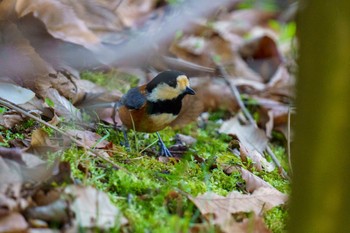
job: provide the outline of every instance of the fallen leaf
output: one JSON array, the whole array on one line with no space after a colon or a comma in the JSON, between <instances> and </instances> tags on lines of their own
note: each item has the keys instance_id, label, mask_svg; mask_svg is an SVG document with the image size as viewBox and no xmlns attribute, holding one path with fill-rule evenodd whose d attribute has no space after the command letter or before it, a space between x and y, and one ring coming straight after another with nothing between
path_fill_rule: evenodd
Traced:
<instances>
[{"instance_id":1,"label":"fallen leaf","mask_svg":"<svg viewBox=\"0 0 350 233\"><path fill-rule=\"evenodd\" d=\"M68 208L69 206L67 201L62 199L59 199L47 205L41 206L31 207L27 209L26 208L25 214L26 218L33 219L38 219L50 222L61 223L68 221L69 217L69 212Z\"/></svg>"},{"instance_id":2,"label":"fallen leaf","mask_svg":"<svg viewBox=\"0 0 350 233\"><path fill-rule=\"evenodd\" d=\"M117 3L120 6L116 7L116 9L120 18L125 26L131 27L135 27L135 25L138 21L146 16L151 13L151 12L155 7L158 2L155 0L128 0L124 1L119 4Z\"/></svg>"},{"instance_id":3,"label":"fallen leaf","mask_svg":"<svg viewBox=\"0 0 350 233\"><path fill-rule=\"evenodd\" d=\"M223 109L233 112L237 111L239 108L236 100L233 96L230 89L227 85L222 79L200 78L191 78L191 88L195 89L197 98L201 100L203 107L203 111Z\"/></svg>"},{"instance_id":4,"label":"fallen leaf","mask_svg":"<svg viewBox=\"0 0 350 233\"><path fill-rule=\"evenodd\" d=\"M102 148L106 148L106 147L109 143L108 141L104 140L102 140L102 137L96 133L90 131L84 130L76 130L70 129L65 132L67 133L78 140L82 142L81 143L91 148L98 148L96 149Z\"/></svg>"},{"instance_id":5,"label":"fallen leaf","mask_svg":"<svg viewBox=\"0 0 350 233\"><path fill-rule=\"evenodd\" d=\"M225 34L230 33L239 35L243 36L251 31L253 27L258 26L262 26L266 24L270 20L276 17L278 15L274 12L267 12L262 10L254 9L244 9L240 10L235 10L230 13L226 14L222 14L219 18L213 25L214 30L224 37L225 37Z\"/></svg>"},{"instance_id":6,"label":"fallen leaf","mask_svg":"<svg viewBox=\"0 0 350 233\"><path fill-rule=\"evenodd\" d=\"M281 65L280 65L270 80L267 84L267 93L265 94L272 95L283 96L289 98L289 99L294 97L295 95L295 88L294 90L295 84L295 77L288 72L285 66Z\"/></svg>"},{"instance_id":7,"label":"fallen leaf","mask_svg":"<svg viewBox=\"0 0 350 233\"><path fill-rule=\"evenodd\" d=\"M82 120L82 116L80 110L73 106L73 104L64 97L59 94L59 92L55 89L51 88L47 91L47 95L46 97L50 99L54 104L54 108L55 112L58 116L64 117L67 120L73 120L80 121Z\"/></svg>"},{"instance_id":8,"label":"fallen leaf","mask_svg":"<svg viewBox=\"0 0 350 233\"><path fill-rule=\"evenodd\" d=\"M49 178L52 174L53 170L53 166L51 166L46 162L40 159L36 156L32 154L28 153L23 153L20 149L14 148L6 148L0 147L0 186L13 183L34 182L38 182L43 181Z\"/></svg>"},{"instance_id":9,"label":"fallen leaf","mask_svg":"<svg viewBox=\"0 0 350 233\"><path fill-rule=\"evenodd\" d=\"M273 188L261 187L250 194L242 194L236 191L229 193L226 197L213 193L206 193L202 195L196 197L188 196L194 203L198 208L203 215L214 214L216 223L223 223L231 218L231 215L236 213L243 212L253 212L258 215L262 212L283 204L287 201L287 195L280 192Z\"/></svg>"},{"instance_id":10,"label":"fallen leaf","mask_svg":"<svg viewBox=\"0 0 350 233\"><path fill-rule=\"evenodd\" d=\"M270 172L274 170L275 166L272 162L268 162L264 156L256 150L253 150L251 151L247 148L241 143L239 143L240 147L240 156L243 162L246 163L248 162L247 158L249 157L253 163L252 165L256 168L257 171L262 171L263 169L263 167L265 171Z\"/></svg>"},{"instance_id":11,"label":"fallen leaf","mask_svg":"<svg viewBox=\"0 0 350 233\"><path fill-rule=\"evenodd\" d=\"M197 142L197 139L193 138L192 136L181 134L176 134L175 138L176 142L176 144L191 145Z\"/></svg>"},{"instance_id":12,"label":"fallen leaf","mask_svg":"<svg viewBox=\"0 0 350 233\"><path fill-rule=\"evenodd\" d=\"M3 217L0 217L0 232L26 232L28 229L28 224L25 219L20 213L13 212L8 215Z\"/></svg>"},{"instance_id":13,"label":"fallen leaf","mask_svg":"<svg viewBox=\"0 0 350 233\"><path fill-rule=\"evenodd\" d=\"M10 129L14 127L22 122L27 118L23 116L19 113L17 111L9 110L3 114L1 115L1 119L0 124L5 127L5 128Z\"/></svg>"},{"instance_id":14,"label":"fallen leaf","mask_svg":"<svg viewBox=\"0 0 350 233\"><path fill-rule=\"evenodd\" d=\"M240 168L240 170L242 177L245 181L246 185L246 190L251 193L260 188L260 187L273 188L271 185L259 177L255 175L249 171L243 168Z\"/></svg>"},{"instance_id":15,"label":"fallen leaf","mask_svg":"<svg viewBox=\"0 0 350 233\"><path fill-rule=\"evenodd\" d=\"M36 86L35 82L38 78L47 76L49 72L53 71L52 67L40 57L37 53L32 47L30 43L22 34L14 23L10 23L10 21L6 20L0 23L0 34L2 35L2 39L0 45L0 61L1 59L0 68L0 77L10 77L12 81L21 86L35 90Z\"/></svg>"},{"instance_id":16,"label":"fallen leaf","mask_svg":"<svg viewBox=\"0 0 350 233\"><path fill-rule=\"evenodd\" d=\"M253 151L255 150L261 154L263 153L263 152L266 148L268 141L268 139L264 131L255 127L255 126L250 124L248 125L242 125L239 121L238 116L236 116L224 122L221 126L219 130L220 133L225 133L231 135L236 135L239 140L248 150L249 151Z\"/></svg>"},{"instance_id":17,"label":"fallen leaf","mask_svg":"<svg viewBox=\"0 0 350 233\"><path fill-rule=\"evenodd\" d=\"M23 104L31 100L35 95L35 93L28 89L20 87L20 86L9 83L0 82L0 97L9 101L15 104Z\"/></svg>"},{"instance_id":18,"label":"fallen leaf","mask_svg":"<svg viewBox=\"0 0 350 233\"><path fill-rule=\"evenodd\" d=\"M225 233L271 233L271 232L267 227L262 218L256 215L254 215L249 218L245 218L242 222L238 222L233 218L223 224L220 225L220 229Z\"/></svg>"},{"instance_id":19,"label":"fallen leaf","mask_svg":"<svg viewBox=\"0 0 350 233\"><path fill-rule=\"evenodd\" d=\"M71 195L75 198L71 206L72 211L74 211L76 217L76 221L81 227L88 228L98 227L100 229L107 229L112 227L116 225L116 224L123 225L127 224L127 219L123 217L121 211L116 207L112 203L107 195L103 192L91 187L69 186L63 191L67 194Z\"/></svg>"},{"instance_id":20,"label":"fallen leaf","mask_svg":"<svg viewBox=\"0 0 350 233\"><path fill-rule=\"evenodd\" d=\"M86 26L85 22L80 19L74 12L72 8L64 4L59 1L51 0L41 0L34 2L30 2L23 0L17 0L15 8L19 18L23 17L29 14L33 14L37 18L41 20L45 25L49 33L56 38L78 44L82 45L88 48L99 43L98 37Z\"/></svg>"},{"instance_id":21,"label":"fallen leaf","mask_svg":"<svg viewBox=\"0 0 350 233\"><path fill-rule=\"evenodd\" d=\"M267 83L275 73L279 66L283 62L276 43L272 38L267 35L263 35L249 40L243 45L241 47L239 51L240 54L249 66L252 69L262 76L263 80Z\"/></svg>"},{"instance_id":22,"label":"fallen leaf","mask_svg":"<svg viewBox=\"0 0 350 233\"><path fill-rule=\"evenodd\" d=\"M2 193L0 193L0 219L5 216L13 212L18 210L18 206L17 201L12 198L8 197L9 196Z\"/></svg>"}]
</instances>

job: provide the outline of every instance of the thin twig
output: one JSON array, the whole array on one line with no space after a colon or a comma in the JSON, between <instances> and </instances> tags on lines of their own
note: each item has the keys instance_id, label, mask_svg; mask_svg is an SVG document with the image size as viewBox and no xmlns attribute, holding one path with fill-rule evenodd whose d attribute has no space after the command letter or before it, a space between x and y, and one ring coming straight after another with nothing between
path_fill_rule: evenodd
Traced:
<instances>
[{"instance_id":1,"label":"thin twig","mask_svg":"<svg viewBox=\"0 0 350 233\"><path fill-rule=\"evenodd\" d=\"M129 171L117 164L112 161L108 158L96 151L90 148L75 138L65 132L57 127L53 125L52 125L38 117L34 115L28 111L17 105L7 100L0 97L0 105L2 105L8 108L16 111L40 123L58 132L64 136L68 137L69 139L81 147L89 151L99 158L111 164L116 168L124 171L128 173L130 173Z\"/></svg>"},{"instance_id":2,"label":"thin twig","mask_svg":"<svg viewBox=\"0 0 350 233\"><path fill-rule=\"evenodd\" d=\"M252 124L254 127L259 128L258 127L255 121L249 111L244 104L241 98L238 88L229 81L230 76L222 65L216 62L215 62L224 80L230 89L232 93L236 99L243 113L248 120L250 124ZM275 164L277 166L283 177L289 179L288 175L281 165L281 164L273 152L270 146L268 145L267 144L266 150Z\"/></svg>"}]
</instances>

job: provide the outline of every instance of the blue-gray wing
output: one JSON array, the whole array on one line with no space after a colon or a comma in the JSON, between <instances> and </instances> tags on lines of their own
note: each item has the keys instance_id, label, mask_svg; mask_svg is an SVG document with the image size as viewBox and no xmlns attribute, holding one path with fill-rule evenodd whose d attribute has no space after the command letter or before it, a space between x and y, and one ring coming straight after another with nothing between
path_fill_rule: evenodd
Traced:
<instances>
[{"instance_id":1,"label":"blue-gray wing","mask_svg":"<svg viewBox=\"0 0 350 233\"><path fill-rule=\"evenodd\" d=\"M129 109L140 109L146 102L146 97L140 92L138 88L132 88L123 96L121 100L121 104L126 106Z\"/></svg>"}]
</instances>

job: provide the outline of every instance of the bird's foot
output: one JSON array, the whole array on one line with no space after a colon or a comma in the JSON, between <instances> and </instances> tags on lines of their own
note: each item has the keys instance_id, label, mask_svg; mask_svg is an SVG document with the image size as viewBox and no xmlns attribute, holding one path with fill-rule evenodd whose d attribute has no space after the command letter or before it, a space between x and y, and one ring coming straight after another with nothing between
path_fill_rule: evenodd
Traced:
<instances>
[{"instance_id":1,"label":"bird's foot","mask_svg":"<svg viewBox=\"0 0 350 233\"><path fill-rule=\"evenodd\" d=\"M160 156L171 157L172 157L172 155L170 151L169 150L162 141L160 141L158 142L160 149L160 153L159 151Z\"/></svg>"},{"instance_id":2,"label":"bird's foot","mask_svg":"<svg viewBox=\"0 0 350 233\"><path fill-rule=\"evenodd\" d=\"M167 147L165 145L160 136L158 132L157 131L158 140L158 144L160 148L160 153L159 151L160 156L171 157L173 157L171 153Z\"/></svg>"}]
</instances>

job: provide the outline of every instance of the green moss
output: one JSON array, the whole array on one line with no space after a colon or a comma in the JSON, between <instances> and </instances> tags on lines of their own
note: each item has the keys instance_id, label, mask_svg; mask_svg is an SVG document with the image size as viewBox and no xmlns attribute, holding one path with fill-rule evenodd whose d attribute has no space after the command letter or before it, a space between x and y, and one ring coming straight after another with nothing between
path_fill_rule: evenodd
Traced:
<instances>
[{"instance_id":1,"label":"green moss","mask_svg":"<svg viewBox=\"0 0 350 233\"><path fill-rule=\"evenodd\" d=\"M104 87L108 90L112 91L113 90L118 90L124 93L131 88L137 86L138 82L139 79L135 76L127 73L120 72L117 70L113 70L111 71L106 73L100 72L92 72L86 71L81 74L81 78L84 79L89 80L99 85Z\"/></svg>"},{"instance_id":2,"label":"green moss","mask_svg":"<svg viewBox=\"0 0 350 233\"><path fill-rule=\"evenodd\" d=\"M181 133L193 136L197 141L180 160L171 160L167 163L159 161L151 152L139 153L158 139L154 134L128 132L128 136L131 146L131 152L127 152L124 147L117 147L120 151L112 159L130 172L117 170L110 165L105 163L97 158L93 159L82 150L76 148L72 148L64 153L64 160L70 162L72 169L73 176L84 184L94 186L108 193L113 201L122 211L129 221L128 232L188 232L190 227L195 223L203 221L198 210L186 195L196 196L211 191L224 196L235 189L241 191L243 181L239 172L235 172L230 175L225 174L220 164L237 164L242 165L240 158L231 153L228 149L231 137L219 134L217 130L220 124L210 121L205 127L200 128L195 124L191 124L177 131L168 128L160 132L166 144L170 145L174 143L173 139L176 133ZM289 183L281 178L277 172L265 173L254 172L278 189L284 192L289 192ZM97 129L97 133L118 145L124 141L123 134L110 127L100 124ZM266 218L271 229L282 229L285 223L284 215L277 212L268 212ZM284 158L284 149L274 148L279 157ZM150 147L156 152L157 143ZM115 227L111 232L117 232L119 228ZM217 116L210 116L214 119ZM137 140L138 147L135 146Z\"/></svg>"},{"instance_id":3,"label":"green moss","mask_svg":"<svg viewBox=\"0 0 350 233\"><path fill-rule=\"evenodd\" d=\"M288 213L286 208L284 207L275 207L264 214L264 218L265 222L269 228L274 233L283 233L287 232L287 228L286 224L288 219Z\"/></svg>"}]
</instances>

